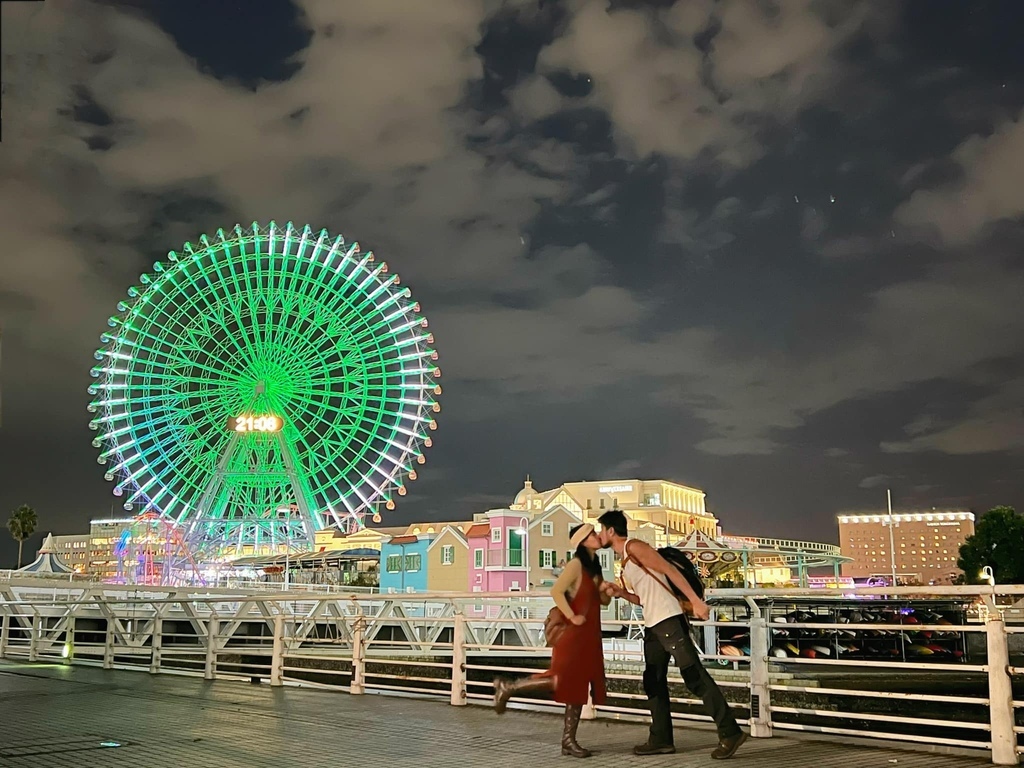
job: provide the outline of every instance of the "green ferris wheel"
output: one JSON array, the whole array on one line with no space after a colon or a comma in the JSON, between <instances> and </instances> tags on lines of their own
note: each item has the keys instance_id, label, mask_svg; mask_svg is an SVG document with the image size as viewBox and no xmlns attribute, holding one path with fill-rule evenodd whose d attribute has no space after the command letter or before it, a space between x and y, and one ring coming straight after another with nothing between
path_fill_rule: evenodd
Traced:
<instances>
[{"instance_id":1,"label":"green ferris wheel","mask_svg":"<svg viewBox=\"0 0 1024 768\"><path fill-rule=\"evenodd\" d=\"M409 290L372 253L327 232L271 224L201 237L143 275L107 323L113 329L101 335L89 409L100 461L127 511L161 515L176 525L193 555L208 558L312 546L314 531L333 525L352 531L368 516L392 509L424 461L423 448L430 446L441 389L432 336Z\"/></svg>"}]
</instances>

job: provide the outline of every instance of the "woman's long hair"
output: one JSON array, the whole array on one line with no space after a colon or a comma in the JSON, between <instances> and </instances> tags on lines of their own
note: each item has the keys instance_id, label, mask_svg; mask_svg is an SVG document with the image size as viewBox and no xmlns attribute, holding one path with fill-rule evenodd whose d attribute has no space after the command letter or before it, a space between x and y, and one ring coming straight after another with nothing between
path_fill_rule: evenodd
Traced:
<instances>
[{"instance_id":1,"label":"woman's long hair","mask_svg":"<svg viewBox=\"0 0 1024 768\"><path fill-rule=\"evenodd\" d=\"M596 554L592 553L582 543L577 546L575 557L580 560L582 566L584 571L592 576L603 580L603 571L599 559ZM570 538L583 526L582 524L573 527L570 531Z\"/></svg>"}]
</instances>

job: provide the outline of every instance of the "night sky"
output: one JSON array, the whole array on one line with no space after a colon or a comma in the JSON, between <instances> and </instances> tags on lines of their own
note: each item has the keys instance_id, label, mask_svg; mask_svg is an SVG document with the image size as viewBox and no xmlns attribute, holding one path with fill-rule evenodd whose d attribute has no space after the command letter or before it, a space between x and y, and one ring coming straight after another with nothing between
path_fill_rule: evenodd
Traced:
<instances>
[{"instance_id":1,"label":"night sky","mask_svg":"<svg viewBox=\"0 0 1024 768\"><path fill-rule=\"evenodd\" d=\"M711 1L249 0L51 1L3 4L3 142L0 146L0 313L3 330L0 514L23 502L38 509L42 532L80 532L113 502L87 428L91 356L117 302L152 262L203 232L271 219L340 232L388 260L424 307L441 356L444 407L425 468L389 520L458 519L510 501L527 473L544 489L568 480L664 477L702 488L729 533L835 540L835 511L884 505L887 486L899 507L1024 505L1024 5L1018 2L742 0ZM0 566L13 560L14 542L0 536Z\"/></svg>"}]
</instances>

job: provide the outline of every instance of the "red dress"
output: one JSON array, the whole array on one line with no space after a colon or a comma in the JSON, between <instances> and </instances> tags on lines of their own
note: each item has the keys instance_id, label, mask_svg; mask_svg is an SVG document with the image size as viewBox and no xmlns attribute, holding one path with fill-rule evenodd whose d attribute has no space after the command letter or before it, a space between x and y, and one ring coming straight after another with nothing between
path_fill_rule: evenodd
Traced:
<instances>
[{"instance_id":1,"label":"red dress","mask_svg":"<svg viewBox=\"0 0 1024 768\"><path fill-rule=\"evenodd\" d=\"M554 701L570 705L587 705L589 692L594 705L605 704L606 693L601 624L601 605L598 589L592 577L584 571L577 593L570 603L573 612L585 616L585 623L579 626L569 623L552 649L552 658L549 670L537 676L554 678Z\"/></svg>"}]
</instances>

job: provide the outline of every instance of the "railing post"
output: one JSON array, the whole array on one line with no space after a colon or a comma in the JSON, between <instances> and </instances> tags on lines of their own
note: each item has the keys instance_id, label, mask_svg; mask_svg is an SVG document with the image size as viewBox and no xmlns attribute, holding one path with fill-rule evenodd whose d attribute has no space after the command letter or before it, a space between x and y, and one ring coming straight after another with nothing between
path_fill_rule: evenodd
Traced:
<instances>
[{"instance_id":1,"label":"railing post","mask_svg":"<svg viewBox=\"0 0 1024 768\"><path fill-rule=\"evenodd\" d=\"M158 615L153 620L151 638L151 655L150 674L157 674L160 672L162 660L162 642L163 618Z\"/></svg>"},{"instance_id":2,"label":"railing post","mask_svg":"<svg viewBox=\"0 0 1024 768\"><path fill-rule=\"evenodd\" d=\"M112 669L114 664L115 626L116 619L110 614L107 619L104 643L103 666L104 669Z\"/></svg>"},{"instance_id":3,"label":"railing post","mask_svg":"<svg viewBox=\"0 0 1024 768\"><path fill-rule=\"evenodd\" d=\"M989 686L990 732L992 744L992 762L997 765L1018 765L1018 757L1014 727L1014 711L1011 678L1009 671L1008 641L1003 615L994 609L989 615L986 625L988 681Z\"/></svg>"},{"instance_id":4,"label":"railing post","mask_svg":"<svg viewBox=\"0 0 1024 768\"><path fill-rule=\"evenodd\" d=\"M212 680L216 679L218 637L219 633L219 619L216 614L211 614L207 623L207 630L206 641L207 639L204 674L204 679L208 680Z\"/></svg>"},{"instance_id":5,"label":"railing post","mask_svg":"<svg viewBox=\"0 0 1024 768\"><path fill-rule=\"evenodd\" d=\"M10 636L10 627L11 617L10 613L5 612L0 621L0 659L6 659Z\"/></svg>"},{"instance_id":6,"label":"railing post","mask_svg":"<svg viewBox=\"0 0 1024 768\"><path fill-rule=\"evenodd\" d=\"M274 618L273 629L273 647L271 660L270 681L270 685L275 687L283 685L284 647L284 616L279 614Z\"/></svg>"},{"instance_id":7,"label":"railing post","mask_svg":"<svg viewBox=\"0 0 1024 768\"><path fill-rule=\"evenodd\" d=\"M28 661L33 662L38 661L38 647L41 631L41 616L37 611L33 611L30 627L29 652Z\"/></svg>"},{"instance_id":8,"label":"railing post","mask_svg":"<svg viewBox=\"0 0 1024 768\"><path fill-rule=\"evenodd\" d=\"M750 735L756 738L770 738L773 734L770 700L768 629L766 620L758 613L753 613L750 622L750 717L749 721Z\"/></svg>"},{"instance_id":9,"label":"railing post","mask_svg":"<svg viewBox=\"0 0 1024 768\"><path fill-rule=\"evenodd\" d=\"M467 702L466 637L466 620L464 614L460 611L454 616L453 631L453 640L451 678L451 692L450 703L454 706L465 706Z\"/></svg>"},{"instance_id":10,"label":"railing post","mask_svg":"<svg viewBox=\"0 0 1024 768\"><path fill-rule=\"evenodd\" d=\"M710 656L718 654L717 626L713 624L705 624L702 628L704 654Z\"/></svg>"},{"instance_id":11,"label":"railing post","mask_svg":"<svg viewBox=\"0 0 1024 768\"><path fill-rule=\"evenodd\" d=\"M350 685L350 694L363 694L365 690L365 656L364 635L366 622L364 616L360 615L356 619L353 626L352 641L352 669Z\"/></svg>"},{"instance_id":12,"label":"railing post","mask_svg":"<svg viewBox=\"0 0 1024 768\"><path fill-rule=\"evenodd\" d=\"M69 615L66 620L65 643L61 650L62 659L68 664L72 664L74 656L75 626L76 621L74 615Z\"/></svg>"}]
</instances>

